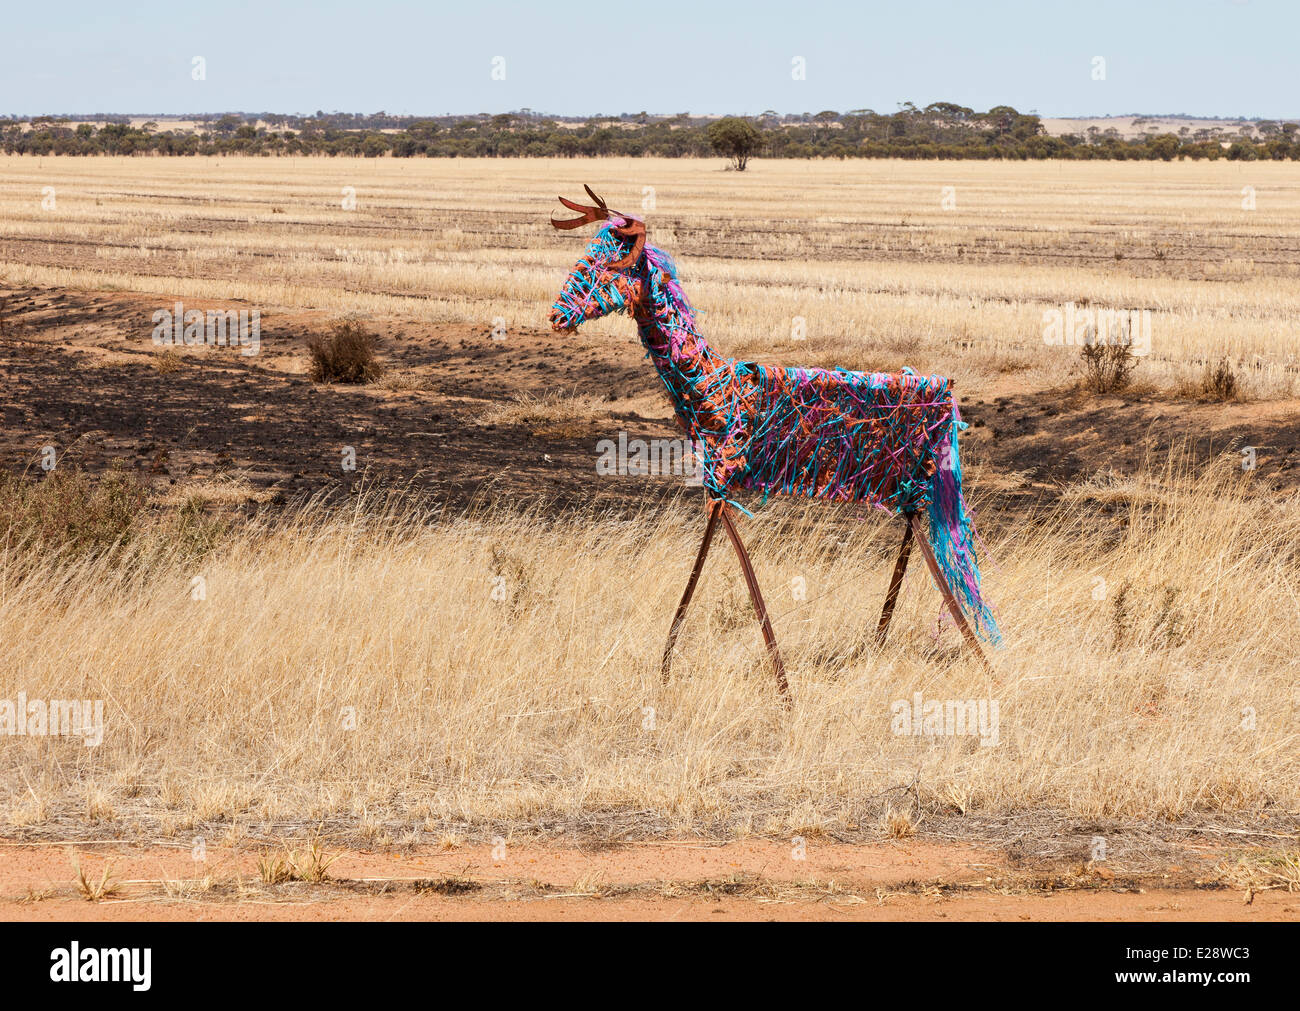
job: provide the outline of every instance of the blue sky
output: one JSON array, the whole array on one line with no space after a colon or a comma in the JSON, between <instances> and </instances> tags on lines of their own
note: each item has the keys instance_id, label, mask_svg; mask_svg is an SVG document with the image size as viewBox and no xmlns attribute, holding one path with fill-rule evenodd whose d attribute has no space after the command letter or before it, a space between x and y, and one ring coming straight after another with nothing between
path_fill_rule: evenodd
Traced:
<instances>
[{"instance_id":1,"label":"blue sky","mask_svg":"<svg viewBox=\"0 0 1300 1011\"><path fill-rule=\"evenodd\" d=\"M635 3L388 2L132 2L52 0L8 6L4 58L0 62L0 114L267 111L309 113L316 110L410 114L501 112L525 107L558 114L795 112L865 108L892 113L901 102L951 101L982 110L999 103L1047 116L1177 113L1209 116L1300 117L1300 4L1295 0L986 0L898 0L891 2L645 0ZM1105 80L1093 80L1093 59L1105 58ZM195 56L205 60L205 80L191 76ZM805 79L791 76L795 57L804 59Z\"/></svg>"}]
</instances>

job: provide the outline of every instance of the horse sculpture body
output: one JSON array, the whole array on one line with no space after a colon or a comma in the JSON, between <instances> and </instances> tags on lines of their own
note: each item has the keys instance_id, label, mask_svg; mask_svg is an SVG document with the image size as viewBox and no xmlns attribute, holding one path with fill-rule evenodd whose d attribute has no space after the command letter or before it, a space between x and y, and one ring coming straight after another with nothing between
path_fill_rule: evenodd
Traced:
<instances>
[{"instance_id":1,"label":"horse sculpture body","mask_svg":"<svg viewBox=\"0 0 1300 1011\"><path fill-rule=\"evenodd\" d=\"M662 669L667 679L674 645L719 517L738 553L783 694L786 690L784 670L753 570L730 513L738 489L871 504L909 521L876 636L883 642L914 538L919 544L958 627L978 651L977 635L997 644L1000 638L995 620L981 593L974 529L962 495L958 434L963 427L949 379L912 372L878 373L780 367L727 358L714 351L700 333L670 256L647 244L644 221L610 209L587 188L595 207L560 201L581 216L551 223L561 230L605 222L569 276L549 315L555 330L572 333L581 322L622 311L636 320L640 337L673 404L678 422L701 454L702 482L707 492L706 529L691 577L670 631ZM924 528L918 519L923 509L929 516Z\"/></svg>"}]
</instances>

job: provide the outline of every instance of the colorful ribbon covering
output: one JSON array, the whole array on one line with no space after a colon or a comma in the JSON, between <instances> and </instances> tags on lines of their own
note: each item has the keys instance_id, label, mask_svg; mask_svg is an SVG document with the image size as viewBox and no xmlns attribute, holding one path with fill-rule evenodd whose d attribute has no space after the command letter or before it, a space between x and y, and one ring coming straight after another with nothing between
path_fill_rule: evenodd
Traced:
<instances>
[{"instance_id":1,"label":"colorful ribbon covering","mask_svg":"<svg viewBox=\"0 0 1300 1011\"><path fill-rule=\"evenodd\" d=\"M891 514L909 515L926 508L934 554L960 606L981 637L998 645L1001 639L994 616L982 595L975 531L962 494L958 434L964 427L947 377L919 375L908 368L899 373L867 373L844 370L788 368L735 360L718 355L701 335L670 256L645 242L641 222L634 239L628 228L635 219L610 211L611 220L600 229L569 277L550 314L555 330L570 331L583 321L623 311L636 318L641 339L673 403L679 423L693 444L701 448L703 483L711 496L733 503L737 488L836 501L866 502Z\"/></svg>"}]
</instances>

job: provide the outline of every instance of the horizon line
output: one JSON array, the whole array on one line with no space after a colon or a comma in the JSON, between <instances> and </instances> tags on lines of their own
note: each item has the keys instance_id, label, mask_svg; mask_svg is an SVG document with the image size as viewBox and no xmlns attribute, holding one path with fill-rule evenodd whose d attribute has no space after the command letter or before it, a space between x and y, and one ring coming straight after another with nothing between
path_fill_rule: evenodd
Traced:
<instances>
[{"instance_id":1,"label":"horizon line","mask_svg":"<svg viewBox=\"0 0 1300 1011\"><path fill-rule=\"evenodd\" d=\"M494 117L499 115L526 115L529 118L545 120L611 120L643 116L656 119L689 118L761 118L768 110L780 117L818 115L821 111L835 112L837 116L848 116L857 110L819 110L818 114L809 111L779 112L766 109L764 113L737 113L737 112L651 112L647 110L620 113L561 114L563 113L542 112L525 107L500 113L454 111L409 113L410 112L315 110L314 112L220 109L214 111L186 111L186 112L83 112L0 113L0 118L8 120L56 119L101 120L108 117L194 119L231 115L310 119L340 115L375 117L380 115L395 119ZM1086 119L1160 118L1161 119L1300 122L1300 116L1212 115L1186 112L1126 112L1112 114L1043 114L1034 110L1015 109L1019 114L1037 116L1041 120L1085 120ZM893 116L902 109L887 112L868 110L876 115ZM978 114L985 114L997 105L985 110L971 109Z\"/></svg>"}]
</instances>

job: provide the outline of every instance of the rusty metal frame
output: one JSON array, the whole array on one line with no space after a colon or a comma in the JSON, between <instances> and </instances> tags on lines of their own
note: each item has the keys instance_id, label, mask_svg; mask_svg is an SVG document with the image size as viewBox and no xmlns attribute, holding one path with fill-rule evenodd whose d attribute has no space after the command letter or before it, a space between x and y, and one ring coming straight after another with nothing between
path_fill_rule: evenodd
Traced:
<instances>
[{"instance_id":1,"label":"rusty metal frame","mask_svg":"<svg viewBox=\"0 0 1300 1011\"><path fill-rule=\"evenodd\" d=\"M706 525L702 540L684 592L680 601L670 628L661 666L661 674L663 683L667 684L670 678L672 653L711 544L718 518L724 504L720 499L709 499L706 504Z\"/></svg>"},{"instance_id":2,"label":"rusty metal frame","mask_svg":"<svg viewBox=\"0 0 1300 1011\"><path fill-rule=\"evenodd\" d=\"M788 685L783 663L766 609L759 585L747 552L726 506L721 510L721 518L727 533L737 554L757 616L768 651L772 659L779 693L788 700Z\"/></svg>"},{"instance_id":3,"label":"rusty metal frame","mask_svg":"<svg viewBox=\"0 0 1300 1011\"><path fill-rule=\"evenodd\" d=\"M910 525L934 581L941 593L949 611L965 639L979 658L985 670L991 673L991 668L975 634L957 602L951 588L940 570L924 530L920 517L914 513L909 517Z\"/></svg>"},{"instance_id":4,"label":"rusty metal frame","mask_svg":"<svg viewBox=\"0 0 1300 1011\"><path fill-rule=\"evenodd\" d=\"M883 646L885 642L897 599L908 564L913 538L913 528L910 518L905 522L903 537L898 556L891 578L875 636L877 646Z\"/></svg>"},{"instance_id":5,"label":"rusty metal frame","mask_svg":"<svg viewBox=\"0 0 1300 1011\"><path fill-rule=\"evenodd\" d=\"M706 525L699 549L685 589L671 624L661 664L661 674L664 685L670 681L672 654L720 519L737 555L769 654L772 659L778 690L788 706L790 702L786 672L753 566L726 503L719 499L710 498L706 504ZM877 647L884 644L910 557L913 541L918 545L932 578L957 626L985 669L991 673L989 662L937 563L919 514L905 514L905 529L875 636Z\"/></svg>"},{"instance_id":6,"label":"rusty metal frame","mask_svg":"<svg viewBox=\"0 0 1300 1011\"><path fill-rule=\"evenodd\" d=\"M670 678L672 653L711 544L719 518L737 555L757 617L766 646L773 663L778 691L789 702L788 683L783 662L757 578L746 549L725 502L719 499L709 499L706 505L706 527L689 579L671 625L661 664L662 681L667 684Z\"/></svg>"}]
</instances>

